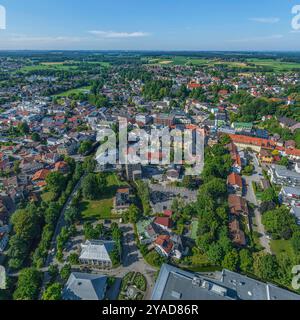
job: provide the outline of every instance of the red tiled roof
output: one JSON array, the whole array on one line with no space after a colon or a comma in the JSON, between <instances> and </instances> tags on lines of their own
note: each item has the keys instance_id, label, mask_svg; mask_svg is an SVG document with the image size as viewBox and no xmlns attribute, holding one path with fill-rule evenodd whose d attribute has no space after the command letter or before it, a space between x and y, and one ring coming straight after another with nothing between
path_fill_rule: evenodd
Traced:
<instances>
[{"instance_id":1,"label":"red tiled roof","mask_svg":"<svg viewBox=\"0 0 300 320\"><path fill-rule=\"evenodd\" d=\"M276 142L266 139L258 138L247 136L241 135L229 134L229 136L234 143L248 144L257 146L262 147L276 147Z\"/></svg>"},{"instance_id":2,"label":"red tiled roof","mask_svg":"<svg viewBox=\"0 0 300 320\"><path fill-rule=\"evenodd\" d=\"M235 186L234 185L240 186L238 187L242 188L243 184L242 185L242 180L241 176L235 173L231 173L228 177L228 184Z\"/></svg>"},{"instance_id":3,"label":"red tiled roof","mask_svg":"<svg viewBox=\"0 0 300 320\"><path fill-rule=\"evenodd\" d=\"M202 85L197 83L192 82L188 84L188 88L190 89L194 89L202 87Z\"/></svg>"},{"instance_id":4,"label":"red tiled roof","mask_svg":"<svg viewBox=\"0 0 300 320\"><path fill-rule=\"evenodd\" d=\"M50 172L50 171L46 169L43 169L38 171L33 175L32 180L32 181L45 180L47 176Z\"/></svg>"},{"instance_id":5,"label":"red tiled roof","mask_svg":"<svg viewBox=\"0 0 300 320\"><path fill-rule=\"evenodd\" d=\"M67 163L63 161L58 161L60 162L55 163L55 168L56 170L63 169L69 166L68 165Z\"/></svg>"},{"instance_id":6,"label":"red tiled roof","mask_svg":"<svg viewBox=\"0 0 300 320\"><path fill-rule=\"evenodd\" d=\"M164 213L165 216L170 217L173 215L173 211L169 210L165 210Z\"/></svg>"},{"instance_id":7,"label":"red tiled roof","mask_svg":"<svg viewBox=\"0 0 300 320\"><path fill-rule=\"evenodd\" d=\"M285 149L285 153L288 155L300 157L300 151L299 149L295 149L289 148L290 149Z\"/></svg>"},{"instance_id":8,"label":"red tiled roof","mask_svg":"<svg viewBox=\"0 0 300 320\"><path fill-rule=\"evenodd\" d=\"M169 235L161 235L155 240L155 244L159 246L168 254L170 253L173 247L173 244L171 240Z\"/></svg>"},{"instance_id":9,"label":"red tiled roof","mask_svg":"<svg viewBox=\"0 0 300 320\"><path fill-rule=\"evenodd\" d=\"M168 228L171 226L171 221L169 217L157 217L154 221L154 223Z\"/></svg>"}]
</instances>

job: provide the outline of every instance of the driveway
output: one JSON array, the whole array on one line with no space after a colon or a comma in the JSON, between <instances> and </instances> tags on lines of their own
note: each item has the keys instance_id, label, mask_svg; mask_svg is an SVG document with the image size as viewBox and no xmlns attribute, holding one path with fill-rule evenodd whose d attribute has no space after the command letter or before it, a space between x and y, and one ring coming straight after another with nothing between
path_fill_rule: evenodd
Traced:
<instances>
[{"instance_id":1,"label":"driveway","mask_svg":"<svg viewBox=\"0 0 300 320\"><path fill-rule=\"evenodd\" d=\"M256 224L254 227L254 230L259 233L260 237L260 243L263 247L265 251L266 252L272 254L270 245L269 240L267 237L265 229L263 224L262 223L262 217L261 213L259 209L260 204L256 197L253 187L252 183L255 182L259 182L262 178L262 170L260 166L257 158L255 154L253 152L251 155L253 158L253 163L255 167L255 173L251 176L243 176L243 178L246 182L247 186L246 187L246 192L245 197L248 202L253 204L255 207L254 212Z\"/></svg>"}]
</instances>

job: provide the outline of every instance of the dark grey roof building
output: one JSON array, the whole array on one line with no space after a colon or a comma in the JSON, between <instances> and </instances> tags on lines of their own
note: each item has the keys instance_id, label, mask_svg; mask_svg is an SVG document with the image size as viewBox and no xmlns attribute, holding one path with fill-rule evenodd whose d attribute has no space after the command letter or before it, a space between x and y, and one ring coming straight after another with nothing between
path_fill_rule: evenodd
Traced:
<instances>
[{"instance_id":1,"label":"dark grey roof building","mask_svg":"<svg viewBox=\"0 0 300 320\"><path fill-rule=\"evenodd\" d=\"M84 273L73 272L70 276L62 294L63 300L103 300L105 296L107 285L107 276L103 275L99 275Z\"/></svg>"},{"instance_id":2,"label":"dark grey roof building","mask_svg":"<svg viewBox=\"0 0 300 320\"><path fill-rule=\"evenodd\" d=\"M152 300L300 300L300 296L294 293L271 284L262 282L237 273L226 270L207 274L201 274L185 271L169 265L165 264L161 268L159 275L152 294Z\"/></svg>"}]
</instances>

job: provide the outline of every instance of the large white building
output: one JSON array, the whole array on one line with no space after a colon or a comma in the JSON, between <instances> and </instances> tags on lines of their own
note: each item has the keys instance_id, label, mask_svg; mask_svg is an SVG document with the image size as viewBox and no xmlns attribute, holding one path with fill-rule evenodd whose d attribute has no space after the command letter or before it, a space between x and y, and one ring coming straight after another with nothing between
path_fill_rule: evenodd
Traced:
<instances>
[{"instance_id":1,"label":"large white building","mask_svg":"<svg viewBox=\"0 0 300 320\"><path fill-rule=\"evenodd\" d=\"M101 268L111 268L112 266L112 261L110 257L110 253L114 250L115 246L115 242L114 241L96 240L88 240L83 244L81 246L82 250L79 259L82 264L86 264L99 266Z\"/></svg>"}]
</instances>

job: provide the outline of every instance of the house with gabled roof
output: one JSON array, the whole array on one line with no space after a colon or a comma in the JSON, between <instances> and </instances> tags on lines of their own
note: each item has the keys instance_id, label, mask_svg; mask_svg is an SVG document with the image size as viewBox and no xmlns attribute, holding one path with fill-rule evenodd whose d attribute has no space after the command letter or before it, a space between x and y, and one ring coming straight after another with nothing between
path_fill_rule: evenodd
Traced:
<instances>
[{"instance_id":1,"label":"house with gabled roof","mask_svg":"<svg viewBox=\"0 0 300 320\"><path fill-rule=\"evenodd\" d=\"M107 282L108 278L106 275L94 274L83 273L77 272L72 272L63 290L62 295L63 300L104 300L107 288Z\"/></svg>"}]
</instances>

